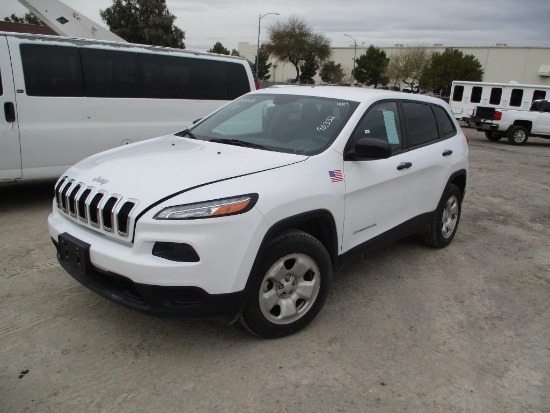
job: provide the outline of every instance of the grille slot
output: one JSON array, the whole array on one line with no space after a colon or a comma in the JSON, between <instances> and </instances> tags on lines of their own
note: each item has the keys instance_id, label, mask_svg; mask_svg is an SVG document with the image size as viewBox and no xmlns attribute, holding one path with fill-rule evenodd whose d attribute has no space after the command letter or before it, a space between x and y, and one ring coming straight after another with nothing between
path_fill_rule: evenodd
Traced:
<instances>
[{"instance_id":1,"label":"grille slot","mask_svg":"<svg viewBox=\"0 0 550 413\"><path fill-rule=\"evenodd\" d=\"M117 193L108 193L103 190L98 190L92 186L87 187L85 183L76 181L64 175L56 185L54 189L55 193L55 203L60 211L74 219L81 221L82 225L88 224L94 227L98 230L107 232L122 237L128 237L130 234L131 216L139 202L137 199L125 198Z\"/></svg>"},{"instance_id":2,"label":"grille slot","mask_svg":"<svg viewBox=\"0 0 550 413\"><path fill-rule=\"evenodd\" d=\"M104 196L104 194L102 193L97 193L92 199L91 203L90 204L90 223L98 228L99 224L99 209L98 207L100 203Z\"/></svg>"},{"instance_id":3,"label":"grille slot","mask_svg":"<svg viewBox=\"0 0 550 413\"><path fill-rule=\"evenodd\" d=\"M113 211L115 206L118 201L118 197L112 195L107 201L104 206L102 210L103 228L111 233L113 230Z\"/></svg>"},{"instance_id":4,"label":"grille slot","mask_svg":"<svg viewBox=\"0 0 550 413\"><path fill-rule=\"evenodd\" d=\"M118 231L120 235L128 236L129 215L136 205L136 203L131 201L126 201L121 207L117 217L117 221Z\"/></svg>"},{"instance_id":5,"label":"grille slot","mask_svg":"<svg viewBox=\"0 0 550 413\"><path fill-rule=\"evenodd\" d=\"M76 216L76 208L77 210L76 201L76 197L78 193L82 187L81 184L77 184L70 192L68 201L68 206L70 215L74 217Z\"/></svg>"},{"instance_id":6,"label":"grille slot","mask_svg":"<svg viewBox=\"0 0 550 413\"><path fill-rule=\"evenodd\" d=\"M83 192L78 199L77 203L78 207L78 216L82 221L87 222L88 220L88 216L86 206L86 202L92 190L91 188L87 188L87 189L83 191Z\"/></svg>"}]
</instances>

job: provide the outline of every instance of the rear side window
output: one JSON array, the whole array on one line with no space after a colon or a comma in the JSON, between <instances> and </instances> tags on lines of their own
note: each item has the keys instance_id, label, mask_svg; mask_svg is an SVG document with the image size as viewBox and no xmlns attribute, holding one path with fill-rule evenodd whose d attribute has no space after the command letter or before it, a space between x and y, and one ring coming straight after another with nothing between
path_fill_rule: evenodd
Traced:
<instances>
[{"instance_id":1,"label":"rear side window","mask_svg":"<svg viewBox=\"0 0 550 413\"><path fill-rule=\"evenodd\" d=\"M533 96L532 101L537 100L545 99L546 97L546 91L539 90L535 90L533 94Z\"/></svg>"},{"instance_id":2,"label":"rear side window","mask_svg":"<svg viewBox=\"0 0 550 413\"><path fill-rule=\"evenodd\" d=\"M457 86L455 86L453 94L453 101L462 101L464 89L464 87L459 85Z\"/></svg>"},{"instance_id":3,"label":"rear side window","mask_svg":"<svg viewBox=\"0 0 550 413\"><path fill-rule=\"evenodd\" d=\"M58 46L27 44L22 44L20 47L27 95L34 96L47 96L72 97L84 95L84 90L81 65L79 53L77 47Z\"/></svg>"},{"instance_id":4,"label":"rear side window","mask_svg":"<svg viewBox=\"0 0 550 413\"><path fill-rule=\"evenodd\" d=\"M473 87L472 90L470 101L472 103L478 103L481 101L482 91L482 87L476 86L477 87Z\"/></svg>"},{"instance_id":5,"label":"rear side window","mask_svg":"<svg viewBox=\"0 0 550 413\"><path fill-rule=\"evenodd\" d=\"M447 112L442 108L438 106L432 106L436 119L439 131L439 134L442 139L445 139L455 135L456 133L456 129Z\"/></svg>"},{"instance_id":6,"label":"rear side window","mask_svg":"<svg viewBox=\"0 0 550 413\"><path fill-rule=\"evenodd\" d=\"M502 93L502 88L492 88L491 91L489 103L495 105L496 105L500 104Z\"/></svg>"},{"instance_id":7,"label":"rear side window","mask_svg":"<svg viewBox=\"0 0 550 413\"><path fill-rule=\"evenodd\" d=\"M84 78L86 90L86 96L95 97L140 97L139 69L137 57L137 53L105 50L87 49L80 49L82 60Z\"/></svg>"},{"instance_id":8,"label":"rear side window","mask_svg":"<svg viewBox=\"0 0 550 413\"><path fill-rule=\"evenodd\" d=\"M438 140L439 136L435 116L431 109L430 105L426 104L407 102L403 102L402 105L404 118L407 134L407 142L409 147L413 147L437 140Z\"/></svg>"},{"instance_id":9,"label":"rear side window","mask_svg":"<svg viewBox=\"0 0 550 413\"><path fill-rule=\"evenodd\" d=\"M218 100L231 100L250 91L247 74L243 66L237 63L191 58L183 58L168 56L139 54L139 58L141 73L141 81L143 89L143 96L147 98Z\"/></svg>"},{"instance_id":10,"label":"rear side window","mask_svg":"<svg viewBox=\"0 0 550 413\"><path fill-rule=\"evenodd\" d=\"M511 93L511 95L509 105L517 107L521 106L521 104L523 96L523 90L521 89L513 89Z\"/></svg>"}]
</instances>

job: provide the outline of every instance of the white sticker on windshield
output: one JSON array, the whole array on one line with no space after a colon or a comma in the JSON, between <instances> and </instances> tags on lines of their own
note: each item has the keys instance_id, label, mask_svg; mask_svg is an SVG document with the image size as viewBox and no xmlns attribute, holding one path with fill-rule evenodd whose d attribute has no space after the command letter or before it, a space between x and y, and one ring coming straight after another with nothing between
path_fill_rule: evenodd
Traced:
<instances>
[{"instance_id":1,"label":"white sticker on windshield","mask_svg":"<svg viewBox=\"0 0 550 413\"><path fill-rule=\"evenodd\" d=\"M394 113L393 111L383 111L384 120L385 124L388 141L391 144L395 144L399 145L400 143L396 125Z\"/></svg>"}]
</instances>

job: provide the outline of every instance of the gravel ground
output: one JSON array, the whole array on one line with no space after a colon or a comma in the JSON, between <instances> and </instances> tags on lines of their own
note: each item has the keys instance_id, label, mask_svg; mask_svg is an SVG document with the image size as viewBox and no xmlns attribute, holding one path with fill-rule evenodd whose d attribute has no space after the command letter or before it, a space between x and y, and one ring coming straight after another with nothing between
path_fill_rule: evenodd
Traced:
<instances>
[{"instance_id":1,"label":"gravel ground","mask_svg":"<svg viewBox=\"0 0 550 413\"><path fill-rule=\"evenodd\" d=\"M466 128L470 139L470 176L460 227L453 243L443 251L426 248L415 236L363 257L335 275L332 292L321 314L307 329L291 337L271 341L254 338L241 329L212 322L160 319L131 311L95 295L68 276L57 263L45 222L50 209L53 182L0 185L0 412L294 412L550 412L550 141L534 138L522 147L486 140L482 134Z\"/></svg>"}]
</instances>

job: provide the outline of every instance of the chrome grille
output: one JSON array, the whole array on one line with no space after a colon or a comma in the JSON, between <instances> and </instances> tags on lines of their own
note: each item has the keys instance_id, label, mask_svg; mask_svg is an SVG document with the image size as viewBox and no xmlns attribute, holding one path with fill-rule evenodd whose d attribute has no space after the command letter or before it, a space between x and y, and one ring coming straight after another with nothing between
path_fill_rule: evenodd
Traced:
<instances>
[{"instance_id":1,"label":"chrome grille","mask_svg":"<svg viewBox=\"0 0 550 413\"><path fill-rule=\"evenodd\" d=\"M134 199L125 199L122 195L116 194L110 194L103 190L99 190L92 186L87 186L82 182L78 182L65 176L55 185L55 198L56 204L59 210L66 215L78 221L82 224L103 232L111 233L117 237L128 238L130 234L130 226L133 220L132 212L134 212L137 205L138 201Z\"/></svg>"}]
</instances>

